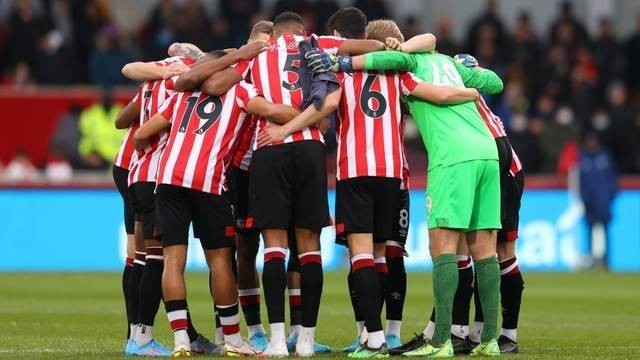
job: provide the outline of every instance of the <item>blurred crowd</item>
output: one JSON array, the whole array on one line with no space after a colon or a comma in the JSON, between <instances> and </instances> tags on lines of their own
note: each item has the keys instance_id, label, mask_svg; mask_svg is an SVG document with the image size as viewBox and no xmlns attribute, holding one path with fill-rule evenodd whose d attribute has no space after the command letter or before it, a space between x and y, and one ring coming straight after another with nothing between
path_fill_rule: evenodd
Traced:
<instances>
[{"instance_id":1,"label":"blurred crowd","mask_svg":"<svg viewBox=\"0 0 640 360\"><path fill-rule=\"evenodd\" d=\"M419 14L397 20L406 38L416 35L424 25L438 37L438 51L451 55L463 52L475 55L482 66L496 70L505 79L505 92L486 101L503 120L513 145L523 161L527 173L565 173L578 163L587 138L592 135L610 152L617 171L624 173L640 173L640 61L640 14L633 34L625 39L615 36L610 18L601 19L596 34L589 34L569 3L563 3L547 34L535 32L529 13L521 12L514 27L508 28L496 10L496 1L488 0L482 12L469 23L457 24L444 13L435 24L421 24ZM150 13L143 26L133 33L122 33L114 23L107 0L17 0L4 2L4 9L0 8L0 70L2 83L17 86L28 84L64 84L89 83L105 86L129 84L120 74L122 66L133 59L152 60L165 57L167 46L176 41L193 43L204 49L234 47L245 42L251 24L263 17L291 9L305 17L309 33L325 34L327 18L340 7L336 0L280 0L267 10L259 0L218 1L218 9L207 8L201 0L160 0ZM388 18L391 2L380 0L356 0L352 4L363 10L369 19ZM62 153L74 167L102 165L111 161L106 152L95 152L99 159L78 161L82 156L67 150ZM409 125L407 135L409 146L421 147L417 131ZM457 41L451 33L455 26L464 26L467 34L465 41ZM80 134L80 128L71 126L65 131L63 118L56 133L74 130ZM74 108L70 113L80 118L83 110Z\"/></svg>"}]
</instances>

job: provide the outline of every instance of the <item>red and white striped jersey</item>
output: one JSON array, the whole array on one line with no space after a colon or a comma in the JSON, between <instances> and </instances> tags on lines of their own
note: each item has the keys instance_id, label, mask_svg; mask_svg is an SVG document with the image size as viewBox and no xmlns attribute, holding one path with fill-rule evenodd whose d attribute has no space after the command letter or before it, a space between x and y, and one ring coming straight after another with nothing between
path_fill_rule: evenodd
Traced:
<instances>
[{"instance_id":1,"label":"red and white striped jersey","mask_svg":"<svg viewBox=\"0 0 640 360\"><path fill-rule=\"evenodd\" d=\"M493 113L481 96L476 103L478 111L485 122L489 130L494 138L507 137L507 135L500 117ZM512 156L512 160L510 166L510 173L514 176L522 170L522 164L514 149L511 147Z\"/></svg>"},{"instance_id":2,"label":"red and white striped jersey","mask_svg":"<svg viewBox=\"0 0 640 360\"><path fill-rule=\"evenodd\" d=\"M155 182L158 170L159 162L162 152L166 144L168 135L167 131L163 131L151 138L149 146L143 150L137 153L137 160L130 169L128 183L131 185L138 182ZM139 125L142 126L154 115L158 112L159 107L174 93L174 78L167 80L162 80L145 82L139 86L138 93L135 98L140 109Z\"/></svg>"},{"instance_id":3,"label":"red and white striped jersey","mask_svg":"<svg viewBox=\"0 0 640 360\"><path fill-rule=\"evenodd\" d=\"M134 147L133 136L135 132L139 127L139 123L133 123L127 130L123 138L117 155L114 161L114 165L119 167L125 169L129 170L134 162L137 160L137 154Z\"/></svg>"},{"instance_id":4,"label":"red and white striped jersey","mask_svg":"<svg viewBox=\"0 0 640 360\"><path fill-rule=\"evenodd\" d=\"M225 189L225 173L230 162L237 139L246 119L246 104L257 95L256 88L244 81L233 87L222 97L209 96L199 91L175 93L162 105L158 112L172 123L166 147L161 156L157 183L174 185L220 195Z\"/></svg>"},{"instance_id":5,"label":"red and white striped jersey","mask_svg":"<svg viewBox=\"0 0 640 360\"><path fill-rule=\"evenodd\" d=\"M262 95L269 101L273 103L288 105L298 109L303 103L303 95L297 71L299 67L301 55L298 48L298 43L306 37L289 34L285 34L271 41L268 49L249 62L240 62L234 67L244 78L248 77ZM290 135L281 142L272 144L273 145L308 140L315 140L324 142L324 138L321 132L315 127L307 127ZM319 48L326 52L335 54L344 39L326 36L316 37ZM259 118L256 127L256 134L260 134L267 125L267 119ZM254 148L258 147L256 142Z\"/></svg>"},{"instance_id":6,"label":"red and white striped jersey","mask_svg":"<svg viewBox=\"0 0 640 360\"><path fill-rule=\"evenodd\" d=\"M353 74L339 73L338 77L342 84L343 90L336 118L337 156L337 179L340 180L357 177L372 176L402 179L404 158L403 147L403 130L400 95L410 94L421 81L411 73L378 73L354 72Z\"/></svg>"},{"instance_id":7,"label":"red and white striped jersey","mask_svg":"<svg viewBox=\"0 0 640 360\"><path fill-rule=\"evenodd\" d=\"M402 175L402 179L400 187L401 190L406 190L410 189L409 176L410 178L410 171L408 161L406 154L406 148L404 142L404 134L405 126L404 119L401 123L402 144L403 164Z\"/></svg>"},{"instance_id":8,"label":"red and white striped jersey","mask_svg":"<svg viewBox=\"0 0 640 360\"><path fill-rule=\"evenodd\" d=\"M244 130L235 150L233 155L232 166L248 172L251 163L253 152L253 145L255 137L255 130L257 118L253 115L247 115L249 116L246 120L247 125L245 130Z\"/></svg>"}]
</instances>

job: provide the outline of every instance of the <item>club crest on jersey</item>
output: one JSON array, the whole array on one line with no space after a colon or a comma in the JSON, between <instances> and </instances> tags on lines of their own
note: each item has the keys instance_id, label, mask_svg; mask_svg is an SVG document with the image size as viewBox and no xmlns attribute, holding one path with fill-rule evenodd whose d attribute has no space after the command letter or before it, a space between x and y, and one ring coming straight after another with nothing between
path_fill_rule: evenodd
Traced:
<instances>
[{"instance_id":1,"label":"club crest on jersey","mask_svg":"<svg viewBox=\"0 0 640 360\"><path fill-rule=\"evenodd\" d=\"M429 213L431 212L432 204L432 200L430 196L427 196L426 199L426 204L427 212Z\"/></svg>"}]
</instances>

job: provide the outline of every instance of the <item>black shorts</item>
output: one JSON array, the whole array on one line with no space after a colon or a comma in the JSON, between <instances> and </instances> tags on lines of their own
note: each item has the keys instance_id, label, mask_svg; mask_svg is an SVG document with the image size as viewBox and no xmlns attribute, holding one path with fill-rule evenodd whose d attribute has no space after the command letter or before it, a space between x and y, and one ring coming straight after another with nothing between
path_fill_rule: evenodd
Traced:
<instances>
[{"instance_id":1,"label":"black shorts","mask_svg":"<svg viewBox=\"0 0 640 360\"><path fill-rule=\"evenodd\" d=\"M336 232L339 236L338 239L344 238L350 233L373 233L374 242L380 243L395 238L394 229L394 224L397 218L400 190L400 179L380 177L357 177L349 179L341 180L336 183Z\"/></svg>"},{"instance_id":2,"label":"black shorts","mask_svg":"<svg viewBox=\"0 0 640 360\"><path fill-rule=\"evenodd\" d=\"M521 199L523 194L524 184L524 172L520 171L515 177L508 172L501 174L501 206L503 211L501 220L503 228L498 231L497 238L498 242L513 241L518 238L519 218L519 213L521 205Z\"/></svg>"},{"instance_id":3,"label":"black shorts","mask_svg":"<svg viewBox=\"0 0 640 360\"><path fill-rule=\"evenodd\" d=\"M243 234L255 234L258 230L251 227L247 227L246 221L248 216L249 206L249 172L238 168L233 167L229 169L228 175L231 199L235 226L236 232Z\"/></svg>"},{"instance_id":4,"label":"black shorts","mask_svg":"<svg viewBox=\"0 0 640 360\"><path fill-rule=\"evenodd\" d=\"M254 151L250 170L249 191L249 212L250 216L247 220L247 226L259 229L280 229L287 230L291 227L304 228L319 232L324 227L330 225L330 217L328 209L326 168L324 144L318 141L310 140L263 147Z\"/></svg>"},{"instance_id":5,"label":"black shorts","mask_svg":"<svg viewBox=\"0 0 640 360\"><path fill-rule=\"evenodd\" d=\"M226 197L172 185L160 184L157 188L156 203L159 223L160 237L164 247L175 245L188 245L189 227L192 221L194 233L200 239L203 249L214 249L234 246L235 236L231 207Z\"/></svg>"},{"instance_id":6,"label":"black shorts","mask_svg":"<svg viewBox=\"0 0 640 360\"><path fill-rule=\"evenodd\" d=\"M404 247L406 243L409 227L410 201L409 189L401 189L399 193L399 199L398 206L396 211L395 220L393 228L393 236L389 239L397 242Z\"/></svg>"},{"instance_id":7,"label":"black shorts","mask_svg":"<svg viewBox=\"0 0 640 360\"><path fill-rule=\"evenodd\" d=\"M135 220L141 223L143 228L143 233L144 239L158 239L158 232L156 227L155 194L156 182L138 182L131 185L129 188L131 202L135 212Z\"/></svg>"},{"instance_id":8,"label":"black shorts","mask_svg":"<svg viewBox=\"0 0 640 360\"><path fill-rule=\"evenodd\" d=\"M135 214L130 198L128 186L128 178L129 172L128 170L114 165L112 171L114 182L123 200L123 214L126 232L126 233L130 235L134 234L134 230Z\"/></svg>"}]
</instances>

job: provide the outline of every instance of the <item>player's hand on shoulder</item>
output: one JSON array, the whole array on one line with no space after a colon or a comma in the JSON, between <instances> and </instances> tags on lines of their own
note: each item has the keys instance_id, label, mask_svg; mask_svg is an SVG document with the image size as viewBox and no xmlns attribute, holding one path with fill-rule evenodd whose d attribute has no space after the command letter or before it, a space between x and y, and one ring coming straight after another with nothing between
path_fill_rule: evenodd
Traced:
<instances>
[{"instance_id":1,"label":"player's hand on shoulder","mask_svg":"<svg viewBox=\"0 0 640 360\"><path fill-rule=\"evenodd\" d=\"M313 73L340 72L338 71L347 72L352 72L352 64L351 57L347 56L337 56L323 52L318 49L314 49L305 53L305 58L307 61L307 66Z\"/></svg>"},{"instance_id":2,"label":"player's hand on shoulder","mask_svg":"<svg viewBox=\"0 0 640 360\"><path fill-rule=\"evenodd\" d=\"M469 54L457 54L453 59L462 65L469 68L473 68L478 67L478 60L473 56Z\"/></svg>"},{"instance_id":3,"label":"player's hand on shoulder","mask_svg":"<svg viewBox=\"0 0 640 360\"><path fill-rule=\"evenodd\" d=\"M189 71L190 67L186 65L181 62L174 62L164 67L163 68L163 73L162 75L163 79L168 79L174 77L172 76L180 75L188 71Z\"/></svg>"},{"instance_id":4,"label":"player's hand on shoulder","mask_svg":"<svg viewBox=\"0 0 640 360\"><path fill-rule=\"evenodd\" d=\"M268 44L264 41L255 41L250 43L243 46L235 53L239 60L250 60L252 59L262 52L267 50Z\"/></svg>"},{"instance_id":5,"label":"player's hand on shoulder","mask_svg":"<svg viewBox=\"0 0 640 360\"><path fill-rule=\"evenodd\" d=\"M283 126L277 125L269 122L265 128L258 136L256 141L258 147L266 146L284 140L288 135L284 130Z\"/></svg>"},{"instance_id":6,"label":"player's hand on shoulder","mask_svg":"<svg viewBox=\"0 0 640 360\"><path fill-rule=\"evenodd\" d=\"M393 37L387 37L385 41L385 45L388 51L389 50L403 51L402 46L402 44L397 38Z\"/></svg>"}]
</instances>

